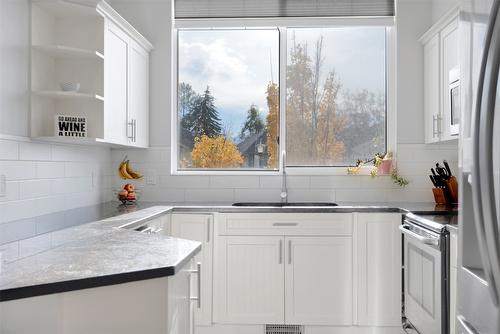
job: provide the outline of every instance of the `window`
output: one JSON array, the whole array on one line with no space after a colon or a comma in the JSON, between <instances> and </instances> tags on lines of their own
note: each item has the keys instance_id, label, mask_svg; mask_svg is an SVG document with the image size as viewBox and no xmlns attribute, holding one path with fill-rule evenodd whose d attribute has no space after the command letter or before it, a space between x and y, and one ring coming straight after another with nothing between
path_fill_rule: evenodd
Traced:
<instances>
[{"instance_id":1,"label":"window","mask_svg":"<svg viewBox=\"0 0 500 334\"><path fill-rule=\"evenodd\" d=\"M174 166L174 171L278 171L280 164L280 151L287 151L287 166L296 168L339 167L354 165L358 159L366 159L391 150L395 131L391 114L391 81L389 36L390 26L352 24L322 27L301 27L291 25L267 28L226 28L222 23L220 27L181 27L177 29L177 102Z\"/></svg>"},{"instance_id":2,"label":"window","mask_svg":"<svg viewBox=\"0 0 500 334\"><path fill-rule=\"evenodd\" d=\"M178 128L178 169L247 169L270 170L278 168L279 100L278 86L279 54L279 31L275 29L256 29L252 30L179 30L178 35L178 90L177 94Z\"/></svg>"},{"instance_id":3,"label":"window","mask_svg":"<svg viewBox=\"0 0 500 334\"><path fill-rule=\"evenodd\" d=\"M291 166L350 166L358 160L372 157L377 153L384 154L386 150L386 38L385 27L342 27L340 28L300 28L287 30L287 66L286 139L287 163Z\"/></svg>"}]
</instances>

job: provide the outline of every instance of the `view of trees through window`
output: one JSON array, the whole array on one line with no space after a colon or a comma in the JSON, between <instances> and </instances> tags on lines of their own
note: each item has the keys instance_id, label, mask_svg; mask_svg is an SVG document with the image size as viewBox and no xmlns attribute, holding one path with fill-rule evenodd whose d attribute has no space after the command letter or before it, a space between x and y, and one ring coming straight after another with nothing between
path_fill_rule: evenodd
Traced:
<instances>
[{"instance_id":1,"label":"view of trees through window","mask_svg":"<svg viewBox=\"0 0 500 334\"><path fill-rule=\"evenodd\" d=\"M178 169L277 169L279 162L279 146L278 142L280 118L279 95L279 33L277 29L257 29L253 30L179 30L178 66ZM344 28L307 28L287 29L287 60L286 69L287 86L286 97L286 148L289 166L345 166L378 153L384 153L386 148L386 98L385 27L348 27Z\"/></svg>"}]
</instances>

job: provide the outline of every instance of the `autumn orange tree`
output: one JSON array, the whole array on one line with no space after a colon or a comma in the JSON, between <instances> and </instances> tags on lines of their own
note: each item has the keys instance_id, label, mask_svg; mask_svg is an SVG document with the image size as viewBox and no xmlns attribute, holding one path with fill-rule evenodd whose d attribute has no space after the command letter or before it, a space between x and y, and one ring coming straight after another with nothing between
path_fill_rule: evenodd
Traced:
<instances>
[{"instance_id":1,"label":"autumn orange tree","mask_svg":"<svg viewBox=\"0 0 500 334\"><path fill-rule=\"evenodd\" d=\"M266 120L266 130L268 150L268 168L272 169L274 168L278 168L279 157L278 157L279 115L279 89L277 84L273 83L269 83L267 87L267 102L269 111Z\"/></svg>"},{"instance_id":2,"label":"autumn orange tree","mask_svg":"<svg viewBox=\"0 0 500 334\"><path fill-rule=\"evenodd\" d=\"M287 68L287 143L288 160L291 164L304 165L334 165L342 160L344 152L344 143L337 137L346 124L346 117L340 115L337 111L337 98L340 85L333 70L327 73L326 80L321 80L323 61L323 36L315 42L313 57L309 55L307 43L297 43L294 37L290 53L290 62Z\"/></svg>"},{"instance_id":3,"label":"autumn orange tree","mask_svg":"<svg viewBox=\"0 0 500 334\"><path fill-rule=\"evenodd\" d=\"M203 135L200 137L195 138L195 143L191 153L192 165L196 168L240 168L244 161L236 145L230 140L224 136L210 137Z\"/></svg>"}]
</instances>

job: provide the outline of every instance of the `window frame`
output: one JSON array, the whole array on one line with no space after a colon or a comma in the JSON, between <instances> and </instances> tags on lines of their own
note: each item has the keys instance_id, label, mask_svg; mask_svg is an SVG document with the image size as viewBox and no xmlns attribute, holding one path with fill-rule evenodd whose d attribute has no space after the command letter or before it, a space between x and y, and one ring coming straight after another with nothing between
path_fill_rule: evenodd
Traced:
<instances>
[{"instance_id":1,"label":"window frame","mask_svg":"<svg viewBox=\"0 0 500 334\"><path fill-rule=\"evenodd\" d=\"M287 50L287 28L330 28L350 26L386 26L386 148L396 156L397 142L397 129L396 100L397 96L396 77L397 62L396 43L396 32L395 17L339 17L323 18L269 18L235 19L189 19L175 20L172 27L171 74L171 175L281 175L283 171L282 153L286 148L286 105L287 89L286 76ZM178 31L184 29L201 29L205 30L216 29L279 29L279 68L280 116L279 165L278 169L244 169L240 170L194 169L190 170L178 168L178 115L177 111L178 67ZM298 167L286 167L287 175L347 175L346 166L333 167L327 166L303 166ZM372 167L364 166L357 175L369 175Z\"/></svg>"}]
</instances>

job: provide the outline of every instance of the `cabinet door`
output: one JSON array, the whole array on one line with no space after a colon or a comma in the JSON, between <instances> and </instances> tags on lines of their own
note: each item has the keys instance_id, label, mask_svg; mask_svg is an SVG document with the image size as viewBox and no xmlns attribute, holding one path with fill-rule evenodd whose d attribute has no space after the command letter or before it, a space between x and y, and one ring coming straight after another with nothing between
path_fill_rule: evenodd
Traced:
<instances>
[{"instance_id":1,"label":"cabinet door","mask_svg":"<svg viewBox=\"0 0 500 334\"><path fill-rule=\"evenodd\" d=\"M283 237L277 236L222 236L217 238L214 277L215 296L214 301L214 323L240 324L284 323L284 270Z\"/></svg>"},{"instance_id":2,"label":"cabinet door","mask_svg":"<svg viewBox=\"0 0 500 334\"><path fill-rule=\"evenodd\" d=\"M129 57L128 48L130 40L128 35L107 19L105 25L105 67L104 112L104 139L108 142L120 144L127 144L127 123L128 101L128 89L127 85L128 79Z\"/></svg>"},{"instance_id":3,"label":"cabinet door","mask_svg":"<svg viewBox=\"0 0 500 334\"><path fill-rule=\"evenodd\" d=\"M456 139L459 137L451 135L451 98L449 90L449 75L451 70L458 68L459 64L458 19L455 19L440 32L440 39L442 54L441 61L442 79L441 83L443 127L442 140L447 140Z\"/></svg>"},{"instance_id":4,"label":"cabinet door","mask_svg":"<svg viewBox=\"0 0 500 334\"><path fill-rule=\"evenodd\" d=\"M440 125L439 118L441 117L440 112L440 56L439 35L436 35L424 45L424 106L425 138L425 142L428 143L438 142L440 140L439 135Z\"/></svg>"},{"instance_id":5,"label":"cabinet door","mask_svg":"<svg viewBox=\"0 0 500 334\"><path fill-rule=\"evenodd\" d=\"M285 244L285 320L286 324L327 325L338 325L347 326L352 325L352 297L353 293L352 284L352 237L285 237Z\"/></svg>"},{"instance_id":6,"label":"cabinet door","mask_svg":"<svg viewBox=\"0 0 500 334\"><path fill-rule=\"evenodd\" d=\"M202 243L202 248L200 253L196 256L194 261L202 264L201 284L201 304L199 309L195 304L194 319L196 325L211 325L212 321L211 317L212 311L212 277L213 255L212 228L213 216L205 214L172 214L172 224L171 235L177 237L197 241ZM197 291L197 277L193 276L192 280L191 288L193 295L200 296L200 291Z\"/></svg>"},{"instance_id":7,"label":"cabinet door","mask_svg":"<svg viewBox=\"0 0 500 334\"><path fill-rule=\"evenodd\" d=\"M130 62L128 83L129 81L129 95L128 130L129 144L133 146L142 147L148 147L149 143L149 55L147 51L132 39L129 48L129 56Z\"/></svg>"},{"instance_id":8,"label":"cabinet door","mask_svg":"<svg viewBox=\"0 0 500 334\"><path fill-rule=\"evenodd\" d=\"M356 243L358 299L357 308L358 325L365 326L401 326L401 290L402 240L398 227L401 223L401 214L374 214L357 214Z\"/></svg>"}]
</instances>

